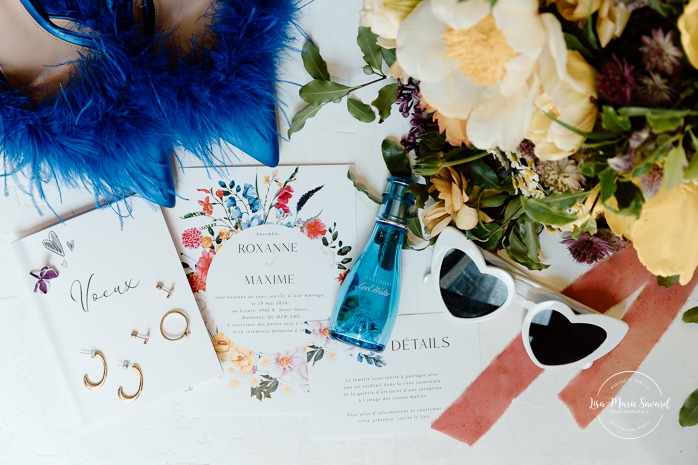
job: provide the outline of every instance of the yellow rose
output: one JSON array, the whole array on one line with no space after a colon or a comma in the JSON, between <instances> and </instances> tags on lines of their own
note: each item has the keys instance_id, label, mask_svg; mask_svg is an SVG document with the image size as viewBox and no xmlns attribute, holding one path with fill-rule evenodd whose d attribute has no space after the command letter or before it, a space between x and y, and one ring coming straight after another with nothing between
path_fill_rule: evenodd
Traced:
<instances>
[{"instance_id":1,"label":"yellow rose","mask_svg":"<svg viewBox=\"0 0 698 465\"><path fill-rule=\"evenodd\" d=\"M438 191L439 201L426 208L423 212L422 218L431 235L436 236L452 222L461 230L468 230L474 228L478 223L479 218L477 210L465 205L468 198L467 192L467 179L450 167L440 168L437 173L429 178L432 183L428 192Z\"/></svg>"},{"instance_id":2,"label":"yellow rose","mask_svg":"<svg viewBox=\"0 0 698 465\"><path fill-rule=\"evenodd\" d=\"M227 352L232 348L233 344L230 338L223 333L218 333L213 336L212 341L215 350L220 360L223 361L227 358Z\"/></svg>"},{"instance_id":3,"label":"yellow rose","mask_svg":"<svg viewBox=\"0 0 698 465\"><path fill-rule=\"evenodd\" d=\"M592 131L598 111L596 105L592 102L596 97L596 72L578 52L567 50L565 44L560 23L544 15L543 19L548 35L548 43L540 58L539 75L542 85L542 92L536 97L535 104L538 110L533 112L527 138L535 144L535 155L542 160L558 160L568 157L578 150L584 142L585 138L557 123L545 113L582 131Z\"/></svg>"},{"instance_id":4,"label":"yellow rose","mask_svg":"<svg viewBox=\"0 0 698 465\"><path fill-rule=\"evenodd\" d=\"M576 21L585 20L592 14L598 10L601 4L601 0L549 0L548 3L549 4L554 2L559 12L564 19L570 21Z\"/></svg>"},{"instance_id":5,"label":"yellow rose","mask_svg":"<svg viewBox=\"0 0 698 465\"><path fill-rule=\"evenodd\" d=\"M204 248L209 248L212 246L213 242L212 238L209 236L203 236L201 240L201 243Z\"/></svg>"},{"instance_id":6,"label":"yellow rose","mask_svg":"<svg viewBox=\"0 0 698 465\"><path fill-rule=\"evenodd\" d=\"M691 183L684 183L669 191L662 190L644 203L640 217L632 227L632 240L640 260L650 272L658 276L670 276L679 275L679 284L684 285L690 281L698 264L698 243L693 235L698 228L698 185Z\"/></svg>"},{"instance_id":7,"label":"yellow rose","mask_svg":"<svg viewBox=\"0 0 698 465\"><path fill-rule=\"evenodd\" d=\"M256 358L254 352L238 345L236 345L230 352L229 362L230 360L230 369L243 375L246 375L251 373Z\"/></svg>"},{"instance_id":8,"label":"yellow rose","mask_svg":"<svg viewBox=\"0 0 698 465\"><path fill-rule=\"evenodd\" d=\"M222 240L226 240L230 238L231 234L231 232L229 229L225 228L224 228L219 231L218 235Z\"/></svg>"},{"instance_id":9,"label":"yellow rose","mask_svg":"<svg viewBox=\"0 0 698 465\"><path fill-rule=\"evenodd\" d=\"M688 59L694 68L698 68L698 0L691 0L685 8L683 13L680 17L677 24L680 33L681 43Z\"/></svg>"}]
</instances>

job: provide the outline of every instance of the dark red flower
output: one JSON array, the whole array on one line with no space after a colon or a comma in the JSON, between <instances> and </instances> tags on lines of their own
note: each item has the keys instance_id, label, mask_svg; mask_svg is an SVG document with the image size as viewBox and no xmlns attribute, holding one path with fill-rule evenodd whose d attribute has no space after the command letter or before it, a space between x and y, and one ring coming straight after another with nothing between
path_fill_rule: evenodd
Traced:
<instances>
[{"instance_id":1,"label":"dark red flower","mask_svg":"<svg viewBox=\"0 0 698 465\"><path fill-rule=\"evenodd\" d=\"M619 59L614 55L613 60L606 63L598 76L598 90L602 97L609 102L616 105L630 105L632 101L633 90L638 87L633 74L634 67L628 64L625 58Z\"/></svg>"}]
</instances>

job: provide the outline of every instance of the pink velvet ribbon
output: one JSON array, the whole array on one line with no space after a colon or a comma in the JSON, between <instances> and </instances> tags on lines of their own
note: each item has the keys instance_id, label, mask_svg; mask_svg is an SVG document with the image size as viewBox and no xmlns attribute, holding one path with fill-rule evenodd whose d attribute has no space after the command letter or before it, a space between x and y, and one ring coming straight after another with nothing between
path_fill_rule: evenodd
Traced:
<instances>
[{"instance_id":1,"label":"pink velvet ribbon","mask_svg":"<svg viewBox=\"0 0 698 465\"><path fill-rule=\"evenodd\" d=\"M519 396L543 371L532 362L526 353L519 333L466 390L443 414L432 423L432 428L468 444L472 445L489 430L504 413L515 398ZM634 248L628 247L595 266L565 289L562 293L591 307L600 312L605 312L626 298L649 281L652 276L639 261ZM629 334L622 343L611 352L618 363L629 364L640 363L672 321L663 321L652 326L656 337L645 338L641 337L634 338L626 344ZM578 392L569 391L571 401L582 391L585 383L598 387L607 377L599 381L591 375L576 384ZM693 287L688 290L683 288L672 291L677 305L681 307ZM586 410L582 415L589 415L588 402L589 396L585 396L583 404L567 404L577 418L576 408ZM638 314L642 310L634 310L635 304L627 316L631 329L638 324ZM646 310L648 305L656 305L656 300L638 299L637 305L647 302L642 308ZM607 356L595 362L593 366L612 367L602 362L610 357ZM657 316L652 312L644 311L652 320ZM672 306L670 311L661 312L676 314ZM646 331L645 327L639 327L638 332ZM600 377L606 372L598 371ZM679 286L673 286L669 291ZM645 354L640 356L632 354Z\"/></svg>"}]
</instances>

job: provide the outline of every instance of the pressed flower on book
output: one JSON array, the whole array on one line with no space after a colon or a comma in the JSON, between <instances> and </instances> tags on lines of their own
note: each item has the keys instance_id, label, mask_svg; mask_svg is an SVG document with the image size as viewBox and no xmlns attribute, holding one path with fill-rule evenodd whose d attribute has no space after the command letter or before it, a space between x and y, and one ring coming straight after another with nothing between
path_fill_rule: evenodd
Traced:
<instances>
[{"instance_id":1,"label":"pressed flower on book","mask_svg":"<svg viewBox=\"0 0 698 465\"><path fill-rule=\"evenodd\" d=\"M504 250L513 260L535 270L548 266L540 260L539 234L545 229L558 233L576 260L591 264L632 242L642 263L665 285L689 282L698 264L698 244L691 238L698 216L698 119L696 83L698 72L698 0L635 0L364 0L357 43L363 54L365 72L386 88L392 81L396 83L395 104L411 126L401 143L415 173L424 177L426 183L412 190L419 195L427 239L435 237L446 225L453 224L490 251ZM318 102L312 90L320 84L336 88L317 45L305 49L304 63L314 80L301 88L300 96L309 104L294 119L297 130L324 105L345 97L366 84L342 87L325 102ZM377 107L371 102L369 118L354 116L361 121L373 121Z\"/></svg>"},{"instance_id":2,"label":"pressed flower on book","mask_svg":"<svg viewBox=\"0 0 698 465\"><path fill-rule=\"evenodd\" d=\"M324 186L318 186L298 195L294 187L302 168L296 167L287 179L279 178L279 170L270 170L264 175L258 174L255 182L239 184L234 179L220 180L212 186L198 188L201 198L197 200L199 208L182 216L185 220L205 217L207 222L204 226L194 226L183 231L180 238L184 251L182 261L190 286L196 297L217 354L224 368L224 376L231 388L249 388L251 397L261 400L271 398L274 393L289 394L297 390L307 390L307 377L306 348L302 347L288 352L270 354L254 351L236 344L230 337L219 330L211 315L206 309L206 283L210 266L220 248L237 233L248 228L266 224L273 224L295 229L310 239L318 242L333 258L337 272L337 280L341 282L345 276L352 258L348 257L352 247L343 242L334 223L322 218L322 210L305 216L312 204L311 200Z\"/></svg>"}]
</instances>

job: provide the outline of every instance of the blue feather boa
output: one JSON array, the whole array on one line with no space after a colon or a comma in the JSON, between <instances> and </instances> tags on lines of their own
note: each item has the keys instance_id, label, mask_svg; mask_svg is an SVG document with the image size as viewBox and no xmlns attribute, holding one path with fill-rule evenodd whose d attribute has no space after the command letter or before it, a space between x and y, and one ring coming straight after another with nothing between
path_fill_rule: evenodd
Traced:
<instances>
[{"instance_id":1,"label":"blue feather boa","mask_svg":"<svg viewBox=\"0 0 698 465\"><path fill-rule=\"evenodd\" d=\"M80 60L70 80L61 93L34 103L25 90L0 88L0 141L5 175L23 173L31 179L39 195L44 198L44 183L54 181L71 186L83 186L94 192L96 199L118 200L134 192L158 204L170 206L175 200L169 153L179 144L208 164L228 162L219 156L221 142L229 142L269 166L278 164L278 139L275 108L277 102L274 91L279 61L291 47L294 17L298 10L295 0L216 0L209 11L214 22L206 32L208 47L197 45L185 53L172 49L165 34L159 34L151 41L144 40L136 27L124 27L124 8L130 8L130 1L44 0L41 4L49 14L73 18L75 22L93 32L93 54Z\"/></svg>"}]
</instances>

